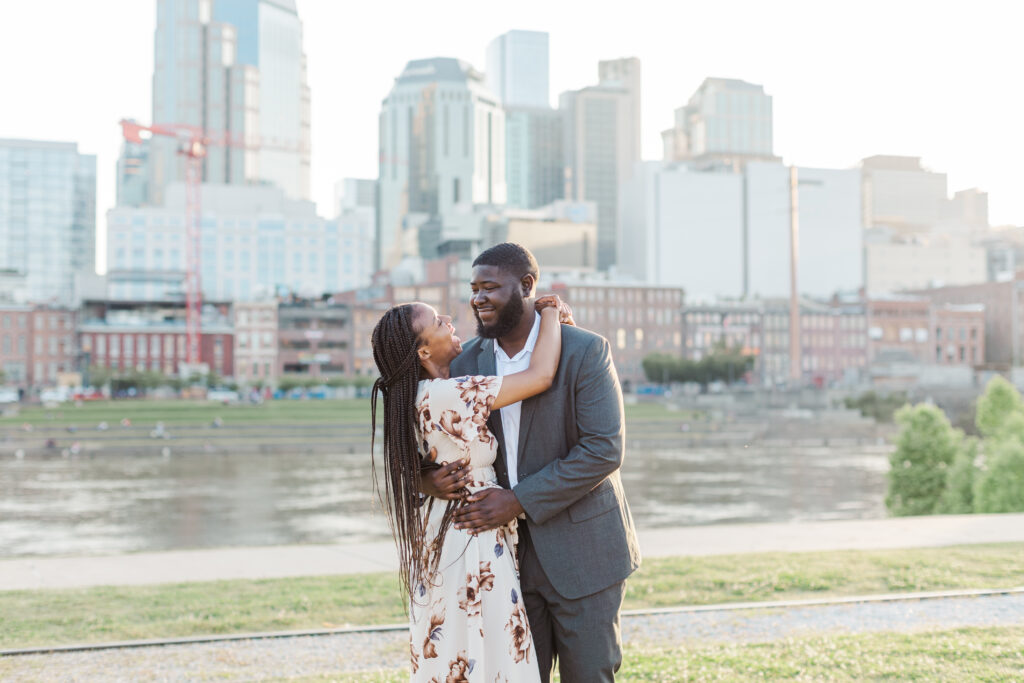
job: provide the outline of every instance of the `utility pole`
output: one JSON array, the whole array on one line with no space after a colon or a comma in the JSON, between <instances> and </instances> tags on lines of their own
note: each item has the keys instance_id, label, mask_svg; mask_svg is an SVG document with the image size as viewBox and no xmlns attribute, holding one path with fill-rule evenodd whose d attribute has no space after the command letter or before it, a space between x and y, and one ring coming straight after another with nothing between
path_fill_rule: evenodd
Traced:
<instances>
[{"instance_id":1,"label":"utility pole","mask_svg":"<svg viewBox=\"0 0 1024 683\"><path fill-rule=\"evenodd\" d=\"M799 262L798 190L799 183L797 166L790 166L789 182L790 186L790 299L789 324L790 331L789 338L789 377L791 382L799 386L802 379L801 350L800 307L797 275Z\"/></svg>"}]
</instances>

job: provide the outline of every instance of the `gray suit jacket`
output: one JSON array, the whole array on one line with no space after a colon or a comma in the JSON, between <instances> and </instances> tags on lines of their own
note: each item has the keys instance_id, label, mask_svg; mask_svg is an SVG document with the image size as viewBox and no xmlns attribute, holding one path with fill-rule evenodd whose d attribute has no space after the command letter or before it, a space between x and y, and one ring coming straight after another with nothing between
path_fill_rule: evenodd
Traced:
<instances>
[{"instance_id":1,"label":"gray suit jacket","mask_svg":"<svg viewBox=\"0 0 1024 683\"><path fill-rule=\"evenodd\" d=\"M640 555L631 514L624 495L619 470L623 461L624 417L621 392L607 340L591 332L570 326L562 326L562 349L557 372L550 390L522 402L518 455L519 484L512 490L525 510L530 534L540 562L553 587L565 598L576 599L593 594L624 580L640 565ZM451 366L451 375L496 375L494 340L478 338L469 341ZM504 438L499 411L493 413L488 424L500 444L495 466L501 486L509 487L505 461Z\"/></svg>"}]
</instances>

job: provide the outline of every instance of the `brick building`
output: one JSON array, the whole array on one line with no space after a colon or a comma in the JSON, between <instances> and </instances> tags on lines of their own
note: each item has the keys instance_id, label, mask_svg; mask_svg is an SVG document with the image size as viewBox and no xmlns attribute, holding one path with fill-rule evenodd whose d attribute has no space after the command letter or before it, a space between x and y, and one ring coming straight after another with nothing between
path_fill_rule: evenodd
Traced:
<instances>
[{"instance_id":1,"label":"brick building","mask_svg":"<svg viewBox=\"0 0 1024 683\"><path fill-rule=\"evenodd\" d=\"M727 302L709 305L687 306L684 312L684 356L697 361L717 347L724 346L754 357L753 382L765 386L773 386L790 383L790 303L785 298L739 302ZM820 302L802 299L800 309L800 353L801 383L823 386L858 377L867 364L864 309L862 303L842 301Z\"/></svg>"},{"instance_id":2,"label":"brick building","mask_svg":"<svg viewBox=\"0 0 1024 683\"><path fill-rule=\"evenodd\" d=\"M956 303L938 302L918 293L883 297L874 297L868 302L869 316L868 333L871 359L902 354L924 364L977 366L984 363L987 343L986 326L987 307L979 303Z\"/></svg>"},{"instance_id":3,"label":"brick building","mask_svg":"<svg viewBox=\"0 0 1024 683\"><path fill-rule=\"evenodd\" d=\"M4 374L3 384L23 389L38 388L56 385L60 373L78 370L79 356L75 330L77 315L75 311L64 308L10 304L0 305L0 368Z\"/></svg>"},{"instance_id":4,"label":"brick building","mask_svg":"<svg viewBox=\"0 0 1024 683\"><path fill-rule=\"evenodd\" d=\"M124 373L132 370L159 372L168 376L180 375L187 367L187 335L184 303L179 301L86 301L83 306L78 327L83 367L96 366ZM211 372L226 378L234 377L234 332L232 324L231 304L211 302L204 304L200 345L200 362L206 364Z\"/></svg>"},{"instance_id":5,"label":"brick building","mask_svg":"<svg viewBox=\"0 0 1024 683\"><path fill-rule=\"evenodd\" d=\"M234 306L234 363L236 370L236 379L241 385L266 384L274 384L278 371L278 301L272 300L259 302L236 302Z\"/></svg>"},{"instance_id":6,"label":"brick building","mask_svg":"<svg viewBox=\"0 0 1024 683\"><path fill-rule=\"evenodd\" d=\"M353 366L352 351L352 305L333 300L301 300L282 302L278 305L277 316L278 325L277 338L277 370L279 378L290 376L307 376L328 378L351 374Z\"/></svg>"},{"instance_id":7,"label":"brick building","mask_svg":"<svg viewBox=\"0 0 1024 683\"><path fill-rule=\"evenodd\" d=\"M680 288L625 285L596 282L572 283L555 282L551 284L550 291L556 293L573 308L575 320L579 326L595 332L609 340L620 381L626 389L646 381L642 365L643 358L652 353L680 353L682 348L682 313L684 294ZM543 287L539 293L549 291Z\"/></svg>"},{"instance_id":8,"label":"brick building","mask_svg":"<svg viewBox=\"0 0 1024 683\"><path fill-rule=\"evenodd\" d=\"M984 311L983 331L975 333L983 343L982 362L991 366L1004 367L1021 364L1024 357L1024 300L1021 296L1021 291L1024 287L1024 271L1018 271L1013 279L1002 281L919 290L913 293L937 304L970 305L981 306ZM954 353L959 354L960 339L949 339L944 339L947 349L951 343L954 347ZM968 339L964 340L969 350L971 339L968 331Z\"/></svg>"}]
</instances>

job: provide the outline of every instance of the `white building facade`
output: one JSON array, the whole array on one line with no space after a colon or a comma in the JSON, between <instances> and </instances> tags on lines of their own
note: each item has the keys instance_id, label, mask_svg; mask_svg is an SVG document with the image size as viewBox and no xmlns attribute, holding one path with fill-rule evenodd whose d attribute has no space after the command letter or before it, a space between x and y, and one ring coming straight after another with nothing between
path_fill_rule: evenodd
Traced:
<instances>
[{"instance_id":1,"label":"white building facade","mask_svg":"<svg viewBox=\"0 0 1024 683\"><path fill-rule=\"evenodd\" d=\"M373 237L372 217L355 215L329 220L318 217L311 202L287 199L279 188L204 185L202 190L203 212L200 242L201 284L204 298L229 301L259 300L286 291L310 297L367 285L372 273ZM184 276L188 261L184 211L184 188L180 183L167 187L167 204L162 207L116 207L108 213L107 261L108 265L108 297L121 300L175 300L184 297Z\"/></svg>"},{"instance_id":2,"label":"white building facade","mask_svg":"<svg viewBox=\"0 0 1024 683\"><path fill-rule=\"evenodd\" d=\"M623 223L620 271L651 285L684 287L689 301L709 301L720 298L761 297L786 297L790 291L790 168L778 163L750 161L742 172L701 169L690 163L644 162L638 165L633 180L624 185L620 219ZM858 170L798 168L798 195L799 255L797 277L799 292L805 296L828 297L838 291L857 291L864 282L864 251L860 211L860 182Z\"/></svg>"}]
</instances>

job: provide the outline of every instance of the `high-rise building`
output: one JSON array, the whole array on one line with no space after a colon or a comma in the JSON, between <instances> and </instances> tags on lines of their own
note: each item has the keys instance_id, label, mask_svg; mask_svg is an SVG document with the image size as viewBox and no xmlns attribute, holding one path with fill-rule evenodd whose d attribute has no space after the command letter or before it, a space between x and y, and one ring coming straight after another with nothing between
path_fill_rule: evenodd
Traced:
<instances>
[{"instance_id":1,"label":"high-rise building","mask_svg":"<svg viewBox=\"0 0 1024 683\"><path fill-rule=\"evenodd\" d=\"M863 286L865 274L861 203L860 175L857 169L827 169L799 167L797 171L798 185L797 201L799 254L797 276L798 291L804 295L825 298L842 291L856 292ZM745 296L776 297L785 296L790 290L790 167L776 162L751 161L744 168L744 248Z\"/></svg>"},{"instance_id":2,"label":"high-rise building","mask_svg":"<svg viewBox=\"0 0 1024 683\"><path fill-rule=\"evenodd\" d=\"M948 194L946 174L931 171L923 167L919 157L876 155L862 160L861 169L863 178L864 224L867 229L887 227L897 233L908 234L928 231L947 215Z\"/></svg>"},{"instance_id":3,"label":"high-rise building","mask_svg":"<svg viewBox=\"0 0 1024 683\"><path fill-rule=\"evenodd\" d=\"M688 301L709 301L719 298L738 298L743 292L743 222L744 204L742 175L729 172L699 172L681 164L665 167L659 162L643 162L638 165L631 179L624 185L621 208L622 232L629 237L622 240L618 271L650 285L684 288Z\"/></svg>"},{"instance_id":4,"label":"high-rise building","mask_svg":"<svg viewBox=\"0 0 1024 683\"><path fill-rule=\"evenodd\" d=\"M376 209L377 179L345 178L335 184L334 193L335 216L340 215L346 211L365 209Z\"/></svg>"},{"instance_id":5,"label":"high-rise building","mask_svg":"<svg viewBox=\"0 0 1024 683\"><path fill-rule=\"evenodd\" d=\"M640 164L634 178L624 186L622 207L623 235L620 271L650 284L684 287L690 300L706 301L719 297L784 297L790 293L790 168L775 162L749 162L741 173L721 168L703 169L698 164L647 162ZM864 250L861 224L859 175L857 170L799 168L797 286L802 295L826 298L838 291L858 291L864 284Z\"/></svg>"},{"instance_id":6,"label":"high-rise building","mask_svg":"<svg viewBox=\"0 0 1024 683\"><path fill-rule=\"evenodd\" d=\"M470 213L474 205L505 205L507 191L505 175L505 115L496 98L486 89L482 75L467 63L450 57L409 61L384 100L379 118L379 199L376 264L380 267L392 267L407 256L419 254L419 226L429 221L445 228L448 222Z\"/></svg>"},{"instance_id":7,"label":"high-rise building","mask_svg":"<svg viewBox=\"0 0 1024 683\"><path fill-rule=\"evenodd\" d=\"M619 187L631 178L635 164L640 160L640 61L635 58L600 62L599 73L602 79L598 85L564 93L560 96L560 108L563 113L566 198L573 201L594 201L598 208L598 268L604 270L616 264L619 239Z\"/></svg>"},{"instance_id":8,"label":"high-rise building","mask_svg":"<svg viewBox=\"0 0 1024 683\"><path fill-rule=\"evenodd\" d=\"M549 95L549 37L547 32L512 30L494 39L487 47L486 85L505 107L549 108L550 104Z\"/></svg>"},{"instance_id":9,"label":"high-rise building","mask_svg":"<svg viewBox=\"0 0 1024 683\"><path fill-rule=\"evenodd\" d=\"M20 283L17 297L0 295L0 299L18 299L33 303L76 304L76 285L80 279L95 274L96 248L96 156L79 153L76 143L0 139L0 272L15 273L17 277L3 279Z\"/></svg>"},{"instance_id":10,"label":"high-rise building","mask_svg":"<svg viewBox=\"0 0 1024 683\"><path fill-rule=\"evenodd\" d=\"M773 136L772 97L764 92L763 86L735 79L707 78L684 106L676 110L674 127L662 133L666 161L697 160L730 164L739 170L746 161L753 159L774 160Z\"/></svg>"},{"instance_id":11,"label":"high-rise building","mask_svg":"<svg viewBox=\"0 0 1024 683\"><path fill-rule=\"evenodd\" d=\"M508 206L516 208L531 209L546 206L564 197L564 173L563 124L561 112L553 109L506 108L506 173L508 189Z\"/></svg>"},{"instance_id":12,"label":"high-rise building","mask_svg":"<svg viewBox=\"0 0 1024 683\"><path fill-rule=\"evenodd\" d=\"M279 188L264 186L250 187L203 185L203 214L200 241L200 276L204 299L249 301L265 298L285 291L310 296L368 285L372 270L373 220L347 214L330 221L318 217L312 202L288 199ZM116 207L108 213L107 263L108 297L117 300L178 300L183 298L187 248L184 215L185 189L182 183L168 185L164 207Z\"/></svg>"},{"instance_id":13,"label":"high-rise building","mask_svg":"<svg viewBox=\"0 0 1024 683\"><path fill-rule=\"evenodd\" d=\"M153 124L183 124L205 129L213 141L203 161L202 181L221 184L270 183L282 188L290 198L309 198L310 176L310 93L306 80L306 62L302 47L302 29L293 0L158 0L153 85ZM157 136L150 143L148 202L160 206L165 186L185 178L185 159L177 154L177 140Z\"/></svg>"}]
</instances>

